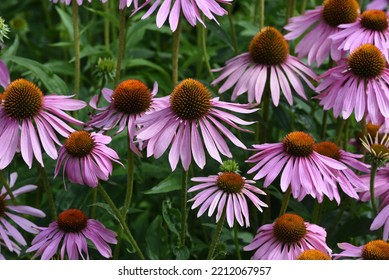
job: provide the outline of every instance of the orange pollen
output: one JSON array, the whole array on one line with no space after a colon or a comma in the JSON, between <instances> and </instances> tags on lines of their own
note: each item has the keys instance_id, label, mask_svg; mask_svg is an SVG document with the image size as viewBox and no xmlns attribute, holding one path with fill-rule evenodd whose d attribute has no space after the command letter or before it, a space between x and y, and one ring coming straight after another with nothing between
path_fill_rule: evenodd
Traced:
<instances>
[{"instance_id":1,"label":"orange pollen","mask_svg":"<svg viewBox=\"0 0 389 280\"><path fill-rule=\"evenodd\" d=\"M301 216L295 214L291 214L287 213L278 218L275 222L273 228L273 232L276 238L280 241L286 244L296 243L303 239L306 234L306 226L304 220Z\"/></svg>"},{"instance_id":2,"label":"orange pollen","mask_svg":"<svg viewBox=\"0 0 389 280\"><path fill-rule=\"evenodd\" d=\"M331 260L331 258L325 253L316 249L310 249L302 252L297 258L297 260Z\"/></svg>"},{"instance_id":3,"label":"orange pollen","mask_svg":"<svg viewBox=\"0 0 389 280\"><path fill-rule=\"evenodd\" d=\"M179 118L186 120L195 120L199 119L208 113L211 107L211 100L212 96L209 90L200 82L196 80L192 79L185 79L175 87L170 97L170 104L172 109L176 114Z\"/></svg>"},{"instance_id":4,"label":"orange pollen","mask_svg":"<svg viewBox=\"0 0 389 280\"><path fill-rule=\"evenodd\" d=\"M57 221L59 229L64 232L69 233L76 233L80 232L84 229L86 228L88 219L84 212L80 210L76 209L69 209L65 211L64 211L58 215Z\"/></svg>"},{"instance_id":5,"label":"orange pollen","mask_svg":"<svg viewBox=\"0 0 389 280\"><path fill-rule=\"evenodd\" d=\"M331 26L336 27L341 24L345 24L354 22L357 20L359 12L359 3L355 0L323 0L323 6L322 15L324 20L327 24Z\"/></svg>"},{"instance_id":6,"label":"orange pollen","mask_svg":"<svg viewBox=\"0 0 389 280\"><path fill-rule=\"evenodd\" d=\"M3 104L6 114L12 118L20 120L33 117L39 112L42 106L43 100L43 94L41 90L33 83L27 80L23 79L17 79L9 84L7 88L6 88L2 97Z\"/></svg>"},{"instance_id":7,"label":"orange pollen","mask_svg":"<svg viewBox=\"0 0 389 280\"><path fill-rule=\"evenodd\" d=\"M219 174L217 181L217 185L219 188L225 192L230 193L240 193L244 186L245 182L244 178L238 174L233 172L224 172Z\"/></svg>"},{"instance_id":8,"label":"orange pollen","mask_svg":"<svg viewBox=\"0 0 389 280\"><path fill-rule=\"evenodd\" d=\"M313 153L313 149L315 142L313 138L308 134L304 132L298 131L294 132L292 132L286 135L283 140L284 147L287 153L297 157L307 157Z\"/></svg>"},{"instance_id":9,"label":"orange pollen","mask_svg":"<svg viewBox=\"0 0 389 280\"><path fill-rule=\"evenodd\" d=\"M380 50L375 46L371 44L364 44L355 49L349 56L349 66L352 72L357 76L363 79L370 79L375 78L381 75L384 70L386 66L386 62L385 58Z\"/></svg>"},{"instance_id":10,"label":"orange pollen","mask_svg":"<svg viewBox=\"0 0 389 280\"><path fill-rule=\"evenodd\" d=\"M316 143L314 146L314 150L320 154L334 159L339 160L340 156L340 149L335 143L328 141L323 141L325 142Z\"/></svg>"},{"instance_id":11,"label":"orange pollen","mask_svg":"<svg viewBox=\"0 0 389 280\"><path fill-rule=\"evenodd\" d=\"M95 145L95 143L89 132L85 131L76 131L72 133L71 133L66 141L64 145L67 151L71 156L76 157L83 157L89 155L93 149Z\"/></svg>"},{"instance_id":12,"label":"orange pollen","mask_svg":"<svg viewBox=\"0 0 389 280\"><path fill-rule=\"evenodd\" d=\"M150 91L146 85L142 82L138 80L125 80L117 86L114 90L112 97L112 101L115 108L119 111L128 114L140 114L147 111L150 108L152 100L152 96Z\"/></svg>"},{"instance_id":13,"label":"orange pollen","mask_svg":"<svg viewBox=\"0 0 389 280\"><path fill-rule=\"evenodd\" d=\"M361 22L362 26L368 29L376 31L385 31L388 27L388 20L387 16L385 12L380 10L368 10L364 12L363 11L361 18Z\"/></svg>"},{"instance_id":14,"label":"orange pollen","mask_svg":"<svg viewBox=\"0 0 389 280\"><path fill-rule=\"evenodd\" d=\"M389 243L382 240L375 240L367 243L363 248L362 252L362 256L364 260L389 260Z\"/></svg>"},{"instance_id":15,"label":"orange pollen","mask_svg":"<svg viewBox=\"0 0 389 280\"><path fill-rule=\"evenodd\" d=\"M272 27L265 27L258 33L254 37L250 43L249 48L249 52L254 62L258 64L269 65L279 65L283 63L287 58L289 54L289 46L286 40L280 32L276 29Z\"/></svg>"}]
</instances>

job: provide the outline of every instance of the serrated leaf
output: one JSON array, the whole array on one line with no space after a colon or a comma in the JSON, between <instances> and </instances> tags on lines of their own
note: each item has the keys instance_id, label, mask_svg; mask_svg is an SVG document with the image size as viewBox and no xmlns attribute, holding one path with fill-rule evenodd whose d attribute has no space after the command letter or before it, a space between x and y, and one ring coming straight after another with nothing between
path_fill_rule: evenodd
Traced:
<instances>
[{"instance_id":1,"label":"serrated leaf","mask_svg":"<svg viewBox=\"0 0 389 280\"><path fill-rule=\"evenodd\" d=\"M160 183L144 193L147 194L157 194L170 192L175 191L181 189L181 174L175 172L170 175L162 181Z\"/></svg>"}]
</instances>

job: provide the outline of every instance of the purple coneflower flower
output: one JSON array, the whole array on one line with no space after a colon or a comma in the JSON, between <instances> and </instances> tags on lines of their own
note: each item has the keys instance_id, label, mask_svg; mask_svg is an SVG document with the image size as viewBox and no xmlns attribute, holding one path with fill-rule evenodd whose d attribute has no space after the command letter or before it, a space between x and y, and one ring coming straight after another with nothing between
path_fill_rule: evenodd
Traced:
<instances>
[{"instance_id":1,"label":"purple coneflower flower","mask_svg":"<svg viewBox=\"0 0 389 280\"><path fill-rule=\"evenodd\" d=\"M333 61L339 61L342 57L342 51L338 49L338 45L333 44L330 36L340 31L338 27L341 24L346 24L356 22L359 12L359 3L355 0L324 0L322 5L313 10L306 11L303 15L291 18L289 23L284 28L290 32L284 36L286 40L293 40L299 38L304 32L308 31L296 46L295 51L300 59L307 56L309 66L315 62L319 67L329 55Z\"/></svg>"},{"instance_id":2,"label":"purple coneflower flower","mask_svg":"<svg viewBox=\"0 0 389 280\"><path fill-rule=\"evenodd\" d=\"M323 194L328 196L327 190L329 183L335 191L336 189L336 182L333 177L339 174L334 171L341 171L347 168L344 164L336 160L320 154L314 150L315 141L308 133L298 131L289 133L280 143L268 143L257 145L253 145L253 150L257 152L245 162L256 163L248 172L250 174L255 172L254 181L265 177L264 188L268 187L281 172L280 186L282 191L286 192L289 187L294 198L301 200L308 194L315 198L321 199Z\"/></svg>"},{"instance_id":3,"label":"purple coneflower flower","mask_svg":"<svg viewBox=\"0 0 389 280\"><path fill-rule=\"evenodd\" d=\"M31 169L33 157L43 166L41 145L50 158L57 159L57 150L54 143L61 145L55 132L57 132L64 137L74 130L62 120L78 125L83 125L83 123L66 114L64 110L72 111L81 109L86 106L85 102L77 100L72 100L70 96L48 95L44 96L41 90L33 83L24 79L17 79L10 83L10 78L9 73L4 63L0 60L0 85L5 89L2 97L0 100L0 123L2 124L0 128L0 143L2 143L2 149L0 149L0 169L3 169L10 164L16 152L20 149L22 158Z\"/></svg>"},{"instance_id":4,"label":"purple coneflower flower","mask_svg":"<svg viewBox=\"0 0 389 280\"><path fill-rule=\"evenodd\" d=\"M310 249L303 251L301 254L296 257L296 260L331 260L331 258L328 254L316 249Z\"/></svg>"},{"instance_id":5,"label":"purple coneflower flower","mask_svg":"<svg viewBox=\"0 0 389 280\"><path fill-rule=\"evenodd\" d=\"M140 6L138 10L142 9L145 6L152 3L151 7L148 10L142 17L142 19L148 18L160 5L156 18L156 23L158 28L162 27L162 26L166 21L169 16L169 22L171 30L174 31L177 29L178 23L181 16L184 16L189 23L194 27L198 21L205 26L205 25L201 17L201 13L205 15L208 19L212 20L217 21L214 15L221 16L226 15L227 11L221 7L219 3L224 4L232 2L234 0L175 0L173 6L172 4L173 0L146 0L145 3Z\"/></svg>"},{"instance_id":6,"label":"purple coneflower flower","mask_svg":"<svg viewBox=\"0 0 389 280\"><path fill-rule=\"evenodd\" d=\"M339 25L340 31L330 36L330 37L336 45L339 45L339 49L352 52L361 45L366 44L372 44L379 48L388 62L389 60L388 52L389 38L388 17L383 11L377 10L367 10L357 19L357 21L352 23Z\"/></svg>"},{"instance_id":7,"label":"purple coneflower flower","mask_svg":"<svg viewBox=\"0 0 389 280\"><path fill-rule=\"evenodd\" d=\"M354 111L356 120L360 121L365 114L372 123L377 124L384 117L389 117L389 98L386 93L389 92L389 71L386 67L386 61L382 53L376 46L369 44L364 44L353 51L350 55L347 62L330 69L318 78L323 80L319 85L316 90L320 93L316 98L320 99L320 104L326 110L333 109L334 116L337 117L342 114L343 119L347 119Z\"/></svg>"},{"instance_id":8,"label":"purple coneflower flower","mask_svg":"<svg viewBox=\"0 0 389 280\"><path fill-rule=\"evenodd\" d=\"M326 243L326 233L325 229L317 225L306 222L299 215L287 213L279 217L271 224L265 224L259 228L254 238L249 245L245 246L243 250L247 251L256 250L251 259L260 260L293 260L304 251L310 249L316 249L331 256L331 250Z\"/></svg>"},{"instance_id":9,"label":"purple coneflower flower","mask_svg":"<svg viewBox=\"0 0 389 280\"><path fill-rule=\"evenodd\" d=\"M54 3L55 3L55 4L59 2L62 3L67 4L65 5L70 5L72 1L72 0L53 0L49 0ZM73 0L74 1L76 1L79 6L83 4L84 0ZM103 3L105 3L109 0L99 0ZM89 3L93 2L91 1L93 0L88 0ZM123 0L121 0L122 3Z\"/></svg>"},{"instance_id":10,"label":"purple coneflower flower","mask_svg":"<svg viewBox=\"0 0 389 280\"><path fill-rule=\"evenodd\" d=\"M15 252L19 255L20 249L16 243L23 246L27 246L27 242L19 231L10 221L11 221L29 233L36 234L39 232L37 226L33 223L22 216L23 215L29 215L42 218L46 215L40 210L29 206L21 205L12 205L9 203L11 199L4 186L0 190L0 248L2 244L11 252ZM11 192L15 198L22 194L35 190L38 187L34 185L25 185ZM18 176L16 172L10 174L9 187L11 190L13 189ZM1 253L0 258L1 260Z\"/></svg>"},{"instance_id":11,"label":"purple coneflower flower","mask_svg":"<svg viewBox=\"0 0 389 280\"><path fill-rule=\"evenodd\" d=\"M331 170L331 173L333 173L333 180L338 183L343 192L350 197L355 199L359 199L358 192L364 189L365 185L363 181L354 173L352 169L362 172L366 173L370 172L369 168L370 166L357 159L363 158L363 154L354 154L341 149L334 143L329 141L323 141L325 142L316 143L314 146L314 150L320 154L329 157L342 163L349 167L349 168L342 170ZM325 183L326 187L323 191L329 198L331 200L335 199L339 205L340 201L340 196L337 187L331 184L326 184ZM317 197L320 198L321 194L317 192Z\"/></svg>"},{"instance_id":12,"label":"purple coneflower flower","mask_svg":"<svg viewBox=\"0 0 389 280\"><path fill-rule=\"evenodd\" d=\"M190 164L193 156L195 162L202 169L205 165L206 159L203 144L204 141L206 149L212 158L222 163L219 152L231 159L232 155L225 140L226 137L238 147L245 148L244 144L229 130L221 123L226 123L236 129L248 132L248 130L242 129L235 124L248 125L254 123L244 121L237 117L220 109L230 110L239 113L252 113L259 109L250 109L253 107L248 104L236 104L219 101L218 98L212 98L210 91L199 81L191 79L186 79L175 87L169 98L169 103L166 103L165 107L159 110L143 116L135 122L143 127L136 134L138 139L148 141L147 148L147 156L153 155L157 159L166 151L170 144L172 144L169 154L169 160L172 170L175 169L180 158L181 159L184 170L188 170Z\"/></svg>"},{"instance_id":13,"label":"purple coneflower flower","mask_svg":"<svg viewBox=\"0 0 389 280\"><path fill-rule=\"evenodd\" d=\"M308 86L313 87L308 78L316 79L316 74L295 57L289 54L289 46L282 34L276 29L272 27L266 27L259 32L252 40L249 47L249 51L233 58L227 61L225 66L213 71L222 71L221 75L211 83L214 85L226 79L225 83L219 88L219 93L223 93L235 85L232 95L232 100L234 100L243 93L248 92L248 102L253 103L253 102L260 103L267 84L270 90L272 99L275 106L278 106L281 91L291 106L293 104L292 87L297 93L301 97L306 100L307 98L302 84L300 78L304 79Z\"/></svg>"},{"instance_id":14,"label":"purple coneflower flower","mask_svg":"<svg viewBox=\"0 0 389 280\"><path fill-rule=\"evenodd\" d=\"M157 93L159 87L156 82L152 91L151 92L144 83L138 80L126 80L121 83L113 90L106 88L102 89L102 94L105 100L109 102L109 106L101 108L97 108L98 97L97 95L92 98L90 105L95 109L101 111L92 117L86 125L96 128L100 128L104 130L108 130L112 129L119 124L118 133L122 132L127 125L129 141L129 145L132 151L140 156L142 155L134 142L136 127L135 122L137 118L143 115L150 110L155 110L158 106L158 99L153 98Z\"/></svg>"},{"instance_id":15,"label":"purple coneflower flower","mask_svg":"<svg viewBox=\"0 0 389 280\"><path fill-rule=\"evenodd\" d=\"M342 252L337 254L332 255L337 259L345 257L349 257L354 258L366 260L389 260L389 243L383 240L373 240L361 246L355 246L351 244L347 243L338 243L338 247L343 250Z\"/></svg>"},{"instance_id":16,"label":"purple coneflower flower","mask_svg":"<svg viewBox=\"0 0 389 280\"><path fill-rule=\"evenodd\" d=\"M201 190L196 196L188 201L194 201L192 209L201 206L196 217L200 217L208 208L208 216L211 216L218 207L216 221L217 223L225 210L228 224L232 228L234 224L234 220L237 220L240 226L246 225L246 227L250 226L248 205L246 197L250 199L258 210L262 212L262 207L267 207L267 205L258 198L256 194L266 195L266 193L253 185L256 181L247 180L236 172L221 172L217 175L213 175L206 177L196 177L191 179L192 181L202 183L190 188L187 192L191 192Z\"/></svg>"},{"instance_id":17,"label":"purple coneflower flower","mask_svg":"<svg viewBox=\"0 0 389 280\"><path fill-rule=\"evenodd\" d=\"M111 142L111 137L94 132L90 133L86 131L75 131L69 135L63 146L59 149L59 156L55 170L55 177L57 176L63 163L63 173L66 173L71 182L84 185L84 184L90 187L97 187L99 179L104 181L108 180L109 176L112 172L112 160L120 164L119 157L115 151L107 146L105 146Z\"/></svg>"},{"instance_id":18,"label":"purple coneflower flower","mask_svg":"<svg viewBox=\"0 0 389 280\"><path fill-rule=\"evenodd\" d=\"M44 260L48 260L58 253L61 259L66 259L66 255L69 260L77 260L81 256L82 259L89 259L88 245L87 243L88 239L95 246L98 251L104 258L108 258L112 257L112 253L108 243L113 244L117 244L116 233L106 228L103 224L96 220L92 219L88 219L86 215L81 210L75 209L69 209L59 214L57 220L49 224L49 226L41 231L32 241L32 246L25 252L32 252L36 251L34 258L40 256ZM59 253L57 252L61 242L63 242Z\"/></svg>"}]
</instances>

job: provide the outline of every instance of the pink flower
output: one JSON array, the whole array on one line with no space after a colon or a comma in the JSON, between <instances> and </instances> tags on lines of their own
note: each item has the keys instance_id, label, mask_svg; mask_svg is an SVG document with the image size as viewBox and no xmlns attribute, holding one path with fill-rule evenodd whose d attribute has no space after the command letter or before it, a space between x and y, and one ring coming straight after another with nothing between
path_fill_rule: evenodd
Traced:
<instances>
[{"instance_id":1,"label":"pink flower","mask_svg":"<svg viewBox=\"0 0 389 280\"><path fill-rule=\"evenodd\" d=\"M331 170L333 174L332 176L334 181L338 183L338 184L345 194L354 199L360 199L357 193L365 188L364 182L355 174L353 170L367 173L371 172L369 171L370 166L358 160L363 158L363 154L354 154L341 149L334 143L329 141L325 141L314 144L314 150L320 154L329 157L342 163L349 167L349 168L341 170ZM335 184L326 184L326 188L323 191L329 198L331 200L335 199L339 205L340 201L340 196L337 188ZM318 198L322 199L322 195L320 193L316 193Z\"/></svg>"},{"instance_id":2,"label":"pink flower","mask_svg":"<svg viewBox=\"0 0 389 280\"><path fill-rule=\"evenodd\" d=\"M196 177L191 179L192 181L202 183L192 187L187 191L190 192L201 190L196 196L188 201L193 201L192 210L200 206L201 206L196 217L200 217L208 208L208 216L211 216L217 208L216 222L218 222L223 212L226 211L227 222L230 227L233 227L235 219L242 227L245 223L247 228L250 224L248 206L246 197L250 199L257 209L262 212L262 207L267 207L267 205L258 198L255 194L259 194L266 195L266 193L251 184L255 184L255 181L245 179L245 178L234 172L221 172L217 175L213 175L206 177Z\"/></svg>"},{"instance_id":3,"label":"pink flower","mask_svg":"<svg viewBox=\"0 0 389 280\"><path fill-rule=\"evenodd\" d=\"M0 102L0 141L2 144L2 149L0 149L0 169L7 167L13 159L17 151L21 151L22 158L31 169L33 157L43 166L41 145L49 157L57 159L57 151L55 144L61 145L57 137L56 132L66 137L68 133L75 130L63 121L78 125L83 125L83 123L66 114L64 110L72 111L81 109L86 106L85 102L71 99L72 96L68 96L50 95L44 96L41 90L33 83L24 79L20 79L10 82L10 77L7 69L4 63L0 60L0 84L5 90Z\"/></svg>"},{"instance_id":4,"label":"pink flower","mask_svg":"<svg viewBox=\"0 0 389 280\"><path fill-rule=\"evenodd\" d=\"M156 109L161 106L161 99L152 98L157 94L158 86L156 82L152 91L151 92L144 83L138 80L126 80L121 83L113 90L105 88L101 91L104 98L109 104L108 106L101 108L97 108L98 95L93 97L90 103L91 107L100 111L100 112L93 116L87 124L87 126L104 130L110 130L119 125L117 133L122 132L126 126L127 128L130 149L141 157L141 154L134 142L135 133L137 128L135 123L138 118L151 111Z\"/></svg>"},{"instance_id":5,"label":"pink flower","mask_svg":"<svg viewBox=\"0 0 389 280\"><path fill-rule=\"evenodd\" d=\"M317 66L320 66L329 55L333 61L339 61L343 55L342 51L338 49L338 46L331 41L330 36L337 33L340 29L337 27L341 24L346 24L356 22L359 12L359 6L357 0L324 0L322 5L313 10L306 11L303 15L291 18L289 23L284 28L290 32L284 36L286 40L293 40L299 38L302 34L306 33L296 46L295 51L298 55L299 58L308 57L308 64L310 65L316 62Z\"/></svg>"},{"instance_id":6,"label":"pink flower","mask_svg":"<svg viewBox=\"0 0 389 280\"><path fill-rule=\"evenodd\" d=\"M347 168L343 163L329 157L322 155L314 150L315 141L308 133L298 131L289 133L280 143L268 143L257 145L253 145L253 151L257 152L245 162L256 164L247 172L250 174L256 172L254 180L265 178L263 186L266 188L281 174L280 183L281 190L285 193L290 186L292 194L295 199L302 200L306 195L310 195L315 198L321 201L324 195L330 198L338 197L336 184L338 176Z\"/></svg>"},{"instance_id":7,"label":"pink flower","mask_svg":"<svg viewBox=\"0 0 389 280\"><path fill-rule=\"evenodd\" d=\"M289 55L289 48L288 44L281 33L273 27L266 27L259 32L252 40L249 47L249 52L244 53L233 58L227 61L225 66L213 71L222 71L221 75L211 83L215 85L225 79L224 84L219 88L219 93L223 93L233 87L232 100L246 92L248 93L248 102L253 102L260 103L267 84L269 87L274 105L278 106L281 92L291 106L293 104L292 87L299 96L306 100L307 98L302 84L300 78L304 79L308 86L313 87L308 78L316 79L316 74L299 60L293 56Z\"/></svg>"},{"instance_id":8,"label":"pink flower","mask_svg":"<svg viewBox=\"0 0 389 280\"><path fill-rule=\"evenodd\" d=\"M226 15L227 11L221 7L219 3L224 4L232 2L232 0L174 0L174 4L172 5L173 0L146 0L145 3L140 6L137 11L141 9L145 6L152 3L151 7L148 10L142 17L142 19L148 18L160 6L160 7L157 13L156 22L158 28L162 27L162 26L166 21L169 17L169 22L171 30L175 31L177 28L180 16L184 16L189 23L194 27L198 21L205 26L205 25L201 17L201 13L205 15L208 19L212 20L217 21L214 15L221 16Z\"/></svg>"},{"instance_id":9,"label":"pink flower","mask_svg":"<svg viewBox=\"0 0 389 280\"><path fill-rule=\"evenodd\" d=\"M294 260L304 251L310 249L316 249L330 256L332 251L326 244L326 233L325 229L317 225L306 222L299 215L287 213L278 218L271 224L265 224L259 228L254 238L249 245L245 246L243 250L247 251L256 250L251 259L258 260Z\"/></svg>"},{"instance_id":10,"label":"pink flower","mask_svg":"<svg viewBox=\"0 0 389 280\"><path fill-rule=\"evenodd\" d=\"M389 243L383 240L373 240L361 246L355 246L351 244L347 243L338 243L338 247L343 250L342 252L337 254L332 255L337 259L345 257L349 257L354 258L368 260L389 260Z\"/></svg>"},{"instance_id":11,"label":"pink flower","mask_svg":"<svg viewBox=\"0 0 389 280\"><path fill-rule=\"evenodd\" d=\"M378 124L382 119L389 116L389 97L386 95L389 90L389 71L386 67L386 61L380 50L372 44L364 44L353 51L347 61L347 62L332 68L319 77L322 81L316 89L319 93L317 97L325 110L333 109L333 113L335 117L342 115L343 119L347 119L354 112L356 121L361 121L364 115L374 124Z\"/></svg>"},{"instance_id":12,"label":"pink flower","mask_svg":"<svg viewBox=\"0 0 389 280\"><path fill-rule=\"evenodd\" d=\"M91 187L97 187L99 180L107 181L112 172L112 160L120 164L119 157L115 151L107 146L105 146L111 142L111 137L94 132L90 133L85 131L75 131L69 135L63 146L59 149L59 157L55 169L55 177L57 176L63 163L63 173L66 173L71 182L84 185Z\"/></svg>"},{"instance_id":13,"label":"pink flower","mask_svg":"<svg viewBox=\"0 0 389 280\"><path fill-rule=\"evenodd\" d=\"M57 2L63 3L67 5L70 5L72 1L72 0L51 0L50 1L56 4L59 3ZM76 1L79 6L82 5L84 0L73 0L74 1ZM103 3L105 3L109 0L99 0ZM93 0L88 0L89 3L93 2L91 1Z\"/></svg>"},{"instance_id":14,"label":"pink flower","mask_svg":"<svg viewBox=\"0 0 389 280\"><path fill-rule=\"evenodd\" d=\"M192 155L196 164L202 169L205 165L206 161L203 142L210 156L221 163L222 161L219 152L226 156L231 158L232 156L225 139L229 139L232 143L241 148L245 148L245 146L233 133L221 123L225 123L236 129L246 131L235 124L249 125L254 122L246 122L235 116L222 110L229 110L239 113L250 113L258 111L250 105L236 104L219 101L217 97L212 99L210 92L203 84L196 80L190 79L186 79L177 85L169 97L169 103L166 103L164 108L143 116L135 122L143 127L135 133L137 138L143 141L148 141L147 148L147 157L154 155L155 158L159 158L168 148L170 144L169 161L173 171L176 167L180 158L184 169L187 171L192 160Z\"/></svg>"},{"instance_id":15,"label":"pink flower","mask_svg":"<svg viewBox=\"0 0 389 280\"><path fill-rule=\"evenodd\" d=\"M57 220L53 222L46 228L42 229L40 233L33 239L31 246L26 252L32 252L36 251L34 258L40 256L44 260L48 260L58 253L63 261L66 257L70 260L77 260L81 256L82 259L89 259L88 245L87 242L88 240L95 246L98 251L104 258L108 258L112 257L112 251L108 244L117 244L116 233L106 228L103 224L96 220L92 219L88 219L86 215L80 210L76 209L69 209L59 214ZM57 251L62 241L60 252Z\"/></svg>"},{"instance_id":16,"label":"pink flower","mask_svg":"<svg viewBox=\"0 0 389 280\"><path fill-rule=\"evenodd\" d=\"M388 62L389 60L388 50L389 40L389 32L388 21L389 19L385 12L378 10L367 10L360 15L356 22L338 25L340 31L330 36L335 45L339 45L339 49L352 52L361 45L366 44L373 44L382 52Z\"/></svg>"},{"instance_id":17,"label":"pink flower","mask_svg":"<svg viewBox=\"0 0 389 280\"><path fill-rule=\"evenodd\" d=\"M20 250L19 245L24 246L28 245L25 239L19 231L12 223L17 225L27 232L34 234L38 234L38 227L21 215L30 215L36 217L44 218L45 214L41 210L25 205L11 205L10 203L11 199L4 186L0 190L0 247L4 246L11 252L16 252L19 256ZM14 190L13 189L18 176L16 172L10 174L9 188L12 190L12 195L16 198L20 195L37 189L37 186L33 185L26 185ZM2 256L0 251L0 259L4 259L4 256Z\"/></svg>"}]
</instances>

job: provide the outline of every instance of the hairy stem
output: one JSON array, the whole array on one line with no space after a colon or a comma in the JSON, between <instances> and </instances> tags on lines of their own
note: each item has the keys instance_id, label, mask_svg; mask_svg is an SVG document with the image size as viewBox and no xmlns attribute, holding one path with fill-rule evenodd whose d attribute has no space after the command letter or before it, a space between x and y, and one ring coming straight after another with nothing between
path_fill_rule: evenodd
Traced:
<instances>
[{"instance_id":1,"label":"hairy stem","mask_svg":"<svg viewBox=\"0 0 389 280\"><path fill-rule=\"evenodd\" d=\"M209 260L213 259L213 258L215 251L217 245L223 228L223 225L225 220L226 212L225 208L223 212L223 213L219 220L217 224L210 248L208 253L207 260Z\"/></svg>"},{"instance_id":2,"label":"hairy stem","mask_svg":"<svg viewBox=\"0 0 389 280\"><path fill-rule=\"evenodd\" d=\"M279 214L279 217L286 213L287 208L289 203L289 201L291 194L291 187L290 185L284 195L284 198L283 198Z\"/></svg>"},{"instance_id":3,"label":"hairy stem","mask_svg":"<svg viewBox=\"0 0 389 280\"><path fill-rule=\"evenodd\" d=\"M79 95L80 87L80 75L81 77L80 68L80 41L79 26L78 17L79 15L78 10L78 6L77 1L72 1L72 9L73 13L72 17L73 23L74 47L75 70L74 91L75 99L78 99Z\"/></svg>"},{"instance_id":4,"label":"hairy stem","mask_svg":"<svg viewBox=\"0 0 389 280\"><path fill-rule=\"evenodd\" d=\"M182 180L181 199L181 223L180 242L180 246L185 246L186 233L187 229L187 188L188 172L184 170L183 169Z\"/></svg>"},{"instance_id":5,"label":"hairy stem","mask_svg":"<svg viewBox=\"0 0 389 280\"><path fill-rule=\"evenodd\" d=\"M172 42L172 80L173 86L176 86L178 82L178 72L179 52L180 41L181 29L181 20L179 20L177 28L173 33Z\"/></svg>"},{"instance_id":6,"label":"hairy stem","mask_svg":"<svg viewBox=\"0 0 389 280\"><path fill-rule=\"evenodd\" d=\"M126 35L126 9L121 9L119 12L119 25L118 50L116 68L116 73L114 81L115 86L119 83L121 72L122 63L124 55L126 39L125 37Z\"/></svg>"}]
</instances>

